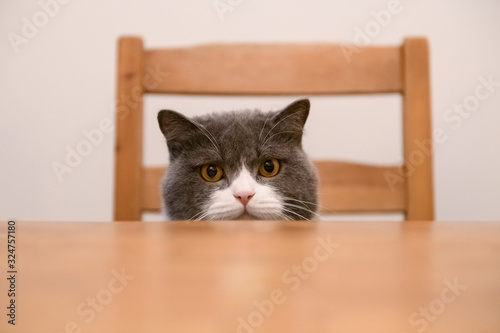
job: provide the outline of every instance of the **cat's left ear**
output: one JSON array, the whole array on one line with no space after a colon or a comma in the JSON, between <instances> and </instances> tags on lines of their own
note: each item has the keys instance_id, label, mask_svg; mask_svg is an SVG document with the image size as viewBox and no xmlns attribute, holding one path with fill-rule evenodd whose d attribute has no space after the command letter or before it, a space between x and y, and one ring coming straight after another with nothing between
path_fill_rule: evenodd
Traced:
<instances>
[{"instance_id":1,"label":"cat's left ear","mask_svg":"<svg viewBox=\"0 0 500 333\"><path fill-rule=\"evenodd\" d=\"M294 102L289 105L281 111L273 118L274 122L275 130L277 133L281 132L291 138L297 139L301 141L304 126L308 117L310 108L310 103L308 99L302 99Z\"/></svg>"}]
</instances>

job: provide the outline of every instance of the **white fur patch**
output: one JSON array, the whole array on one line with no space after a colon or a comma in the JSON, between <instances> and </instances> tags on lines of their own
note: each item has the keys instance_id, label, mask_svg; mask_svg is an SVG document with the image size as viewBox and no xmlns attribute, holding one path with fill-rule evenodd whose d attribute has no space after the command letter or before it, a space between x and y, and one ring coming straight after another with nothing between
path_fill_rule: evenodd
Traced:
<instances>
[{"instance_id":1,"label":"white fur patch","mask_svg":"<svg viewBox=\"0 0 500 333\"><path fill-rule=\"evenodd\" d=\"M243 166L241 172L228 188L216 191L210 199L206 212L206 219L223 219L227 220L232 219L259 219L264 220L287 219L283 212L283 203L279 195L275 192L271 186L258 184L254 176ZM234 196L241 192L254 193L246 207Z\"/></svg>"}]
</instances>

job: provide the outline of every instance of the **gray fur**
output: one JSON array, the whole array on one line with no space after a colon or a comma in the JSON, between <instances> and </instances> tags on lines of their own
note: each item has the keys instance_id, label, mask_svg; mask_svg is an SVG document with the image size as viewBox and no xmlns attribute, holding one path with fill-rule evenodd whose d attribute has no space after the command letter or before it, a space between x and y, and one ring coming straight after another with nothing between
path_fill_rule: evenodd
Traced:
<instances>
[{"instance_id":1,"label":"gray fur","mask_svg":"<svg viewBox=\"0 0 500 333\"><path fill-rule=\"evenodd\" d=\"M199 216L212 192L228 187L240 170L243 161L258 183L270 185L283 197L295 199L285 201L295 213L283 212L289 219L310 219L315 213L317 205L317 183L316 172L302 148L303 127L307 119L310 105L309 100L305 99L294 102L281 111L266 113L258 111L247 111L216 113L190 119L174 111L163 110L158 113L159 126L166 139L170 157L170 163L162 187L164 203L169 217L175 220L188 220ZM204 181L200 175L200 167L207 163L215 163L223 167L225 173L223 179L214 183ZM267 178L258 175L258 165L270 157L281 160L281 170L275 177Z\"/></svg>"}]
</instances>

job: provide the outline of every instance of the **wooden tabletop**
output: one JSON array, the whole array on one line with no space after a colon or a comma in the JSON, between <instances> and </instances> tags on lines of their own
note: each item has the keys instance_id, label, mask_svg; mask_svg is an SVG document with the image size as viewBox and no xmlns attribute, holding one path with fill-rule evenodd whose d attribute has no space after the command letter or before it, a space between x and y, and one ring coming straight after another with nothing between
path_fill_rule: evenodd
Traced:
<instances>
[{"instance_id":1,"label":"wooden tabletop","mask_svg":"<svg viewBox=\"0 0 500 333\"><path fill-rule=\"evenodd\" d=\"M500 332L500 222L257 222L172 222L158 223L16 222L14 298L7 295L10 285L7 261L7 222L0 222L0 266L4 274L0 283L1 317L0 332L58 333L65 332L218 332L222 333L281 332L382 332L386 333L441 332ZM15 326L8 324L9 301L15 299Z\"/></svg>"}]
</instances>

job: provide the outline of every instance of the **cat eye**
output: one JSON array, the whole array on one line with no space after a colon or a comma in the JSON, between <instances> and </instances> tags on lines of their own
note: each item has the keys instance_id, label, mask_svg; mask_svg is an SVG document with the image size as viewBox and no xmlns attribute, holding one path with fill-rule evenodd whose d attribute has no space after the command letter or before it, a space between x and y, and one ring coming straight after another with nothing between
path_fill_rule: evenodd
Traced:
<instances>
[{"instance_id":1,"label":"cat eye","mask_svg":"<svg viewBox=\"0 0 500 333\"><path fill-rule=\"evenodd\" d=\"M212 164L206 164L201 167L201 175L203 179L209 182L215 182L219 181L222 177L224 173L222 168L216 165Z\"/></svg>"},{"instance_id":2,"label":"cat eye","mask_svg":"<svg viewBox=\"0 0 500 333\"><path fill-rule=\"evenodd\" d=\"M280 164L278 160L274 158L272 158L263 162L259 167L259 174L265 177L274 177L279 172L280 168Z\"/></svg>"}]
</instances>

